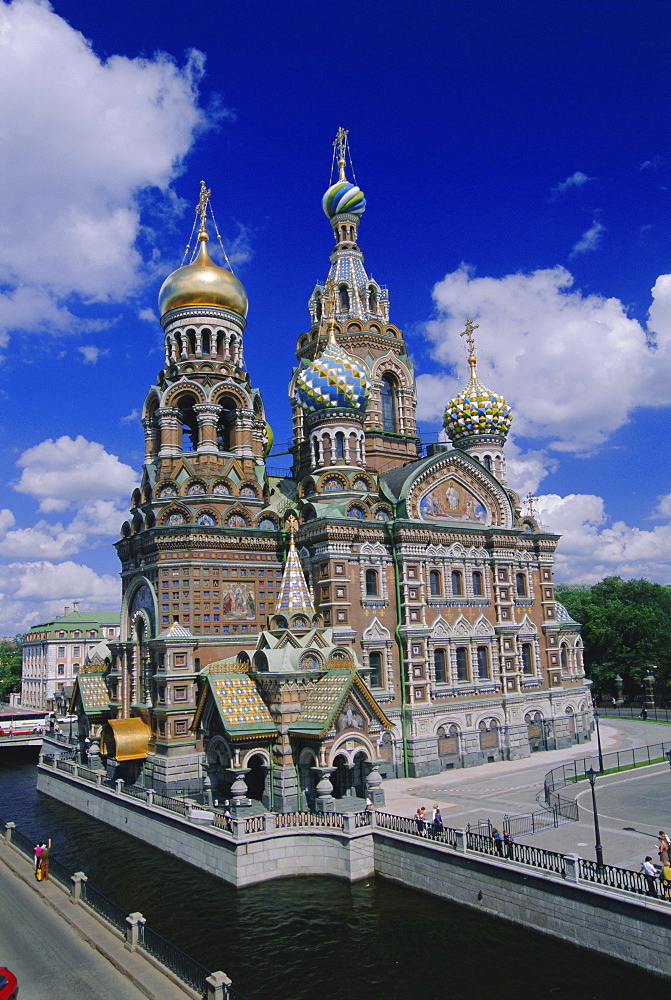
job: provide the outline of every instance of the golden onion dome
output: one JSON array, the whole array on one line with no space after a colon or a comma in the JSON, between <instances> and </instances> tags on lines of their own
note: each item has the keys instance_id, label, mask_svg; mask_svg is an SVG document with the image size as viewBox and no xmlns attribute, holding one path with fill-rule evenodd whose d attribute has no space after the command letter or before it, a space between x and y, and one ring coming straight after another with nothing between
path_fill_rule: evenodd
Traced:
<instances>
[{"instance_id":1,"label":"golden onion dome","mask_svg":"<svg viewBox=\"0 0 671 1000\"><path fill-rule=\"evenodd\" d=\"M192 263L178 268L167 277L159 291L158 304L161 317L171 310L185 306L200 305L208 305L229 309L246 318L248 302L244 287L232 272L215 264L210 257L207 248L208 235L205 229L201 228L198 237L200 244L198 254Z\"/></svg>"}]
</instances>

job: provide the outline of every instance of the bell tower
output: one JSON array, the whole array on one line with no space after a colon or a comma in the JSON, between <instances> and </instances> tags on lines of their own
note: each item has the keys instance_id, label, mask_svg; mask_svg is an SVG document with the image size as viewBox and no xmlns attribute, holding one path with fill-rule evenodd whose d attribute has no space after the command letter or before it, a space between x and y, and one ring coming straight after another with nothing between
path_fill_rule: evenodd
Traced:
<instances>
[{"instance_id":1,"label":"bell tower","mask_svg":"<svg viewBox=\"0 0 671 1000\"><path fill-rule=\"evenodd\" d=\"M364 364L371 377L371 392L363 423L367 470L374 474L417 459L418 447L415 412L416 396L414 371L401 330L389 321L390 306L388 291L368 274L364 265L364 256L358 244L358 231L366 200L360 188L346 178L346 166L348 158L354 176L346 130L339 128L334 144L333 166L337 166L338 178L323 195L322 206L334 232L335 246L330 256L330 268L326 282L316 284L308 303L311 320L310 330L299 337L296 352L299 364L295 377L324 350L328 333L324 320L327 300L332 303L333 335L336 343L353 358ZM294 454L298 455L309 437L301 407L294 400Z\"/></svg>"}]
</instances>

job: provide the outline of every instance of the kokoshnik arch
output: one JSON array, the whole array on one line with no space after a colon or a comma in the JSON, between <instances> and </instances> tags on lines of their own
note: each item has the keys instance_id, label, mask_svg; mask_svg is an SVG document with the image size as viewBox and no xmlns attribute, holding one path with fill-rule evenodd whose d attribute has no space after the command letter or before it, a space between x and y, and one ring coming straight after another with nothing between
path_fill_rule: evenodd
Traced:
<instances>
[{"instance_id":1,"label":"kokoshnik arch","mask_svg":"<svg viewBox=\"0 0 671 1000\"><path fill-rule=\"evenodd\" d=\"M165 365L147 394L142 413L146 450L142 480L117 544L123 584L120 639L81 672L73 697L84 729L102 735L101 748L111 764L161 790L199 788L205 768L216 796L227 797L235 781L245 780L250 796L283 811L313 805L317 783L331 780L336 797L366 794L385 776L417 776L524 755L585 740L591 728L591 701L583 667L579 628L553 596L553 556L559 537L544 530L507 486L504 447L513 413L505 400L478 381L474 323L465 321L470 381L445 409L446 442L422 448L417 434L415 377L402 332L391 322L388 290L368 276L357 237L366 198L346 177L347 135L341 128L335 142L338 176L322 200L335 239L327 278L309 295L310 329L298 337L289 393L293 415L292 474L278 477L265 465L273 441L260 392L253 387L243 359L248 296L233 272L212 262L208 252L209 191L201 184L197 255L165 280L158 297L165 340ZM120 721L136 718L143 724L124 728Z\"/></svg>"}]
</instances>

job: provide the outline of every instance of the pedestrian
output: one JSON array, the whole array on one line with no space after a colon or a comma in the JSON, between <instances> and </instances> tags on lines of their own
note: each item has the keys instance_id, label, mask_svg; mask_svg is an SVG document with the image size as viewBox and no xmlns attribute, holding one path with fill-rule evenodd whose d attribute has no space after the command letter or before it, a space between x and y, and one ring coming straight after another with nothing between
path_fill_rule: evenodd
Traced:
<instances>
[{"instance_id":1,"label":"pedestrian","mask_svg":"<svg viewBox=\"0 0 671 1000\"><path fill-rule=\"evenodd\" d=\"M39 863L39 859L42 852L43 846L40 842L34 847L34 863L35 871L39 870L38 869Z\"/></svg>"},{"instance_id":2,"label":"pedestrian","mask_svg":"<svg viewBox=\"0 0 671 1000\"><path fill-rule=\"evenodd\" d=\"M661 866L669 865L669 853L671 846L669 840L664 831L659 831L659 845L658 850Z\"/></svg>"},{"instance_id":3,"label":"pedestrian","mask_svg":"<svg viewBox=\"0 0 671 1000\"><path fill-rule=\"evenodd\" d=\"M425 835L426 824L425 819L425 807L418 807L415 816L415 820L417 829L417 833L421 836Z\"/></svg>"},{"instance_id":4,"label":"pedestrian","mask_svg":"<svg viewBox=\"0 0 671 1000\"><path fill-rule=\"evenodd\" d=\"M506 855L508 859L512 859L513 855L513 847L514 841L512 837L508 831L504 830L503 833L503 840L505 847L506 851Z\"/></svg>"},{"instance_id":5,"label":"pedestrian","mask_svg":"<svg viewBox=\"0 0 671 1000\"><path fill-rule=\"evenodd\" d=\"M503 857L504 842L502 835L495 826L492 830L492 836L496 850L499 856Z\"/></svg>"},{"instance_id":6,"label":"pedestrian","mask_svg":"<svg viewBox=\"0 0 671 1000\"><path fill-rule=\"evenodd\" d=\"M660 878L662 889L662 897L671 900L671 867L668 863L662 866L660 874Z\"/></svg>"},{"instance_id":7,"label":"pedestrian","mask_svg":"<svg viewBox=\"0 0 671 1000\"><path fill-rule=\"evenodd\" d=\"M49 866L51 843L51 838L47 842L42 844L42 850L40 856L38 869L40 873L39 881L47 881L49 878Z\"/></svg>"},{"instance_id":8,"label":"pedestrian","mask_svg":"<svg viewBox=\"0 0 671 1000\"><path fill-rule=\"evenodd\" d=\"M657 898L657 889L656 887L658 876L657 870L655 866L652 862L651 856L646 856L645 860L640 870L646 880L647 886L646 895Z\"/></svg>"},{"instance_id":9,"label":"pedestrian","mask_svg":"<svg viewBox=\"0 0 671 1000\"><path fill-rule=\"evenodd\" d=\"M433 835L436 837L443 832L443 823L442 818L438 804L434 804L432 821L433 825Z\"/></svg>"},{"instance_id":10,"label":"pedestrian","mask_svg":"<svg viewBox=\"0 0 671 1000\"><path fill-rule=\"evenodd\" d=\"M647 721L648 716L648 712L646 707L644 703L641 712L639 718L643 720L643 721Z\"/></svg>"},{"instance_id":11,"label":"pedestrian","mask_svg":"<svg viewBox=\"0 0 671 1000\"><path fill-rule=\"evenodd\" d=\"M365 811L368 812L372 812L373 808L373 803L369 794L366 799Z\"/></svg>"}]
</instances>

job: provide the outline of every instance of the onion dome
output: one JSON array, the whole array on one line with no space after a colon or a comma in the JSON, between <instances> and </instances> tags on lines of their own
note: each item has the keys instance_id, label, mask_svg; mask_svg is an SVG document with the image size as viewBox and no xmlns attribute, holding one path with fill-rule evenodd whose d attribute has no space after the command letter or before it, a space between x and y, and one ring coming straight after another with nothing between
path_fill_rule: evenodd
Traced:
<instances>
[{"instance_id":1,"label":"onion dome","mask_svg":"<svg viewBox=\"0 0 671 1000\"><path fill-rule=\"evenodd\" d=\"M329 220L340 213L347 213L361 216L365 210L366 200L363 193L359 187L343 178L328 188L323 197L322 202L323 209Z\"/></svg>"},{"instance_id":2,"label":"onion dome","mask_svg":"<svg viewBox=\"0 0 671 1000\"><path fill-rule=\"evenodd\" d=\"M465 438L495 436L503 440L507 436L513 417L511 407L502 396L489 390L481 383L472 368L471 377L464 390L455 396L448 404L445 411L443 423L448 436L453 443Z\"/></svg>"},{"instance_id":3,"label":"onion dome","mask_svg":"<svg viewBox=\"0 0 671 1000\"><path fill-rule=\"evenodd\" d=\"M295 393L299 404L307 413L333 408L339 408L363 411L367 406L371 393L371 382L365 367L336 343L331 329L329 339L322 353L310 363L298 372L295 384Z\"/></svg>"},{"instance_id":4,"label":"onion dome","mask_svg":"<svg viewBox=\"0 0 671 1000\"><path fill-rule=\"evenodd\" d=\"M263 453L265 459L272 449L274 441L274 434L268 422L264 422L263 441Z\"/></svg>"},{"instance_id":5,"label":"onion dome","mask_svg":"<svg viewBox=\"0 0 671 1000\"><path fill-rule=\"evenodd\" d=\"M193 262L172 272L164 282L159 293L158 302L161 317L171 310L185 306L200 305L215 306L228 309L244 317L247 315L248 301L244 287L231 271L215 264L210 257L207 248L208 235L204 226L200 229L198 237L200 244L198 254Z\"/></svg>"}]
</instances>

